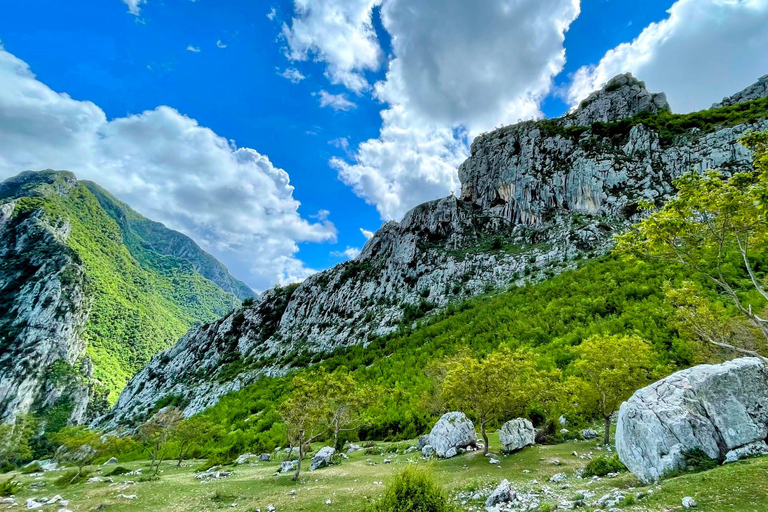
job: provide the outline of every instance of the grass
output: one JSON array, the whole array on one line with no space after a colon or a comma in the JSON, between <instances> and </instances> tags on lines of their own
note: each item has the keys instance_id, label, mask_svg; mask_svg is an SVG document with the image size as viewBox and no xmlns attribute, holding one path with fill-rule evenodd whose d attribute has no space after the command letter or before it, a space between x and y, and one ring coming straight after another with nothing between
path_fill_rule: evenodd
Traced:
<instances>
[{"instance_id":1,"label":"grass","mask_svg":"<svg viewBox=\"0 0 768 512\"><path fill-rule=\"evenodd\" d=\"M538 489L545 484L565 499L569 499L585 488L599 496L618 488L632 499L622 510L663 511L682 510L681 499L685 496L695 497L700 509L709 512L754 512L768 510L768 457L756 458L698 473L671 478L653 486L643 487L631 474L625 473L614 479L604 479L591 483L586 479L577 479L572 473L588 461L572 455L592 452L595 457L607 453L598 449L597 441L574 441L558 445L529 447L515 454L498 456L500 465L491 465L481 453L470 453L448 460L421 461L418 452L389 454L390 443L375 443L382 455L367 455L360 451L352 454L340 464L313 472L304 472L300 483L293 482L288 474L273 476L283 457L274 457L272 462L262 462L225 468L234 472L230 477L204 483L195 478L194 471L201 461L187 461L178 469L174 461L162 464L160 481L140 483L137 478L123 475L113 477L114 483L76 484L63 489L56 488L53 483L62 471L47 472L44 476L14 475L23 485L17 496L20 504L30 497L48 496L58 493L71 502L68 508L74 512L90 511L102 505L115 512L174 512L187 510L249 512L259 508L263 511L272 503L279 511L291 510L309 512L334 510L357 511L381 496L396 474L412 464L430 470L445 492L454 495L459 491L492 489L505 477L519 490ZM568 473L569 490L548 482L549 477L558 472ZM121 464L131 470L141 468L148 472L146 461ZM113 468L95 466L93 476L103 476ZM483 499L469 501L460 510L482 505ZM556 505L556 501L544 499L542 510ZM45 487L29 487L31 482L46 483ZM494 433L491 437L492 447L499 445ZM634 496L642 491L648 496L638 499ZM121 495L136 495L135 500L117 496ZM390 459L392 464L383 464L384 458ZM325 504L330 498L332 507ZM556 458L560 465L551 463Z\"/></svg>"}]
</instances>

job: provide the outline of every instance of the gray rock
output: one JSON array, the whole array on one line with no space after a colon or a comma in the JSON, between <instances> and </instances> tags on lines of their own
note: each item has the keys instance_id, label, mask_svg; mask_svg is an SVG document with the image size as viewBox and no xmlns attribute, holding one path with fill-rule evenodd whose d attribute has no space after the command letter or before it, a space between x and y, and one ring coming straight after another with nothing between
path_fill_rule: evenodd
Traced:
<instances>
[{"instance_id":1,"label":"gray rock","mask_svg":"<svg viewBox=\"0 0 768 512\"><path fill-rule=\"evenodd\" d=\"M549 481L553 483L560 483L564 482L567 478L567 475L564 473L558 473L550 477Z\"/></svg>"},{"instance_id":2,"label":"gray rock","mask_svg":"<svg viewBox=\"0 0 768 512\"><path fill-rule=\"evenodd\" d=\"M527 446L535 444L535 430L531 422L524 418L518 418L504 423L499 432L499 439L502 446L502 450L507 453L517 451Z\"/></svg>"},{"instance_id":3,"label":"gray rock","mask_svg":"<svg viewBox=\"0 0 768 512\"><path fill-rule=\"evenodd\" d=\"M486 500L485 507L488 509L497 505L508 503L514 500L516 493L511 487L510 482L505 478L490 495Z\"/></svg>"},{"instance_id":4,"label":"gray rock","mask_svg":"<svg viewBox=\"0 0 768 512\"><path fill-rule=\"evenodd\" d=\"M429 438L429 434L425 435L423 435L419 437L418 442L418 450L423 450L424 446L428 445L430 441Z\"/></svg>"},{"instance_id":5,"label":"gray rock","mask_svg":"<svg viewBox=\"0 0 768 512\"><path fill-rule=\"evenodd\" d=\"M616 433L616 449L620 459L635 476L644 483L654 482L668 472L685 467L684 451L699 449L715 460L732 460L764 448L760 444L768 435L768 367L758 358L740 358L718 365L701 365L678 372L636 392L620 409Z\"/></svg>"},{"instance_id":6,"label":"gray rock","mask_svg":"<svg viewBox=\"0 0 768 512\"><path fill-rule=\"evenodd\" d=\"M583 430L582 431L582 435L583 439L588 440L594 439L598 437L600 437L599 436L598 432L593 429L585 429Z\"/></svg>"},{"instance_id":7,"label":"gray rock","mask_svg":"<svg viewBox=\"0 0 768 512\"><path fill-rule=\"evenodd\" d=\"M429 443L434 449L437 455L442 458L449 458L456 455L459 448L464 448L475 445L477 440L476 434L473 423L468 419L464 413L458 412L450 412L443 415L437 422L433 428L429 436Z\"/></svg>"},{"instance_id":8,"label":"gray rock","mask_svg":"<svg viewBox=\"0 0 768 512\"><path fill-rule=\"evenodd\" d=\"M293 471L296 469L295 465L293 461L282 461L281 466L280 473L285 473Z\"/></svg>"},{"instance_id":9,"label":"gray rock","mask_svg":"<svg viewBox=\"0 0 768 512\"><path fill-rule=\"evenodd\" d=\"M352 453L358 451L362 449L360 445L356 444L350 444L347 450L347 453Z\"/></svg>"},{"instance_id":10,"label":"gray rock","mask_svg":"<svg viewBox=\"0 0 768 512\"><path fill-rule=\"evenodd\" d=\"M724 98L722 102L713 104L711 108L718 108L738 104L768 96L768 75L764 75L755 83L728 98Z\"/></svg>"},{"instance_id":11,"label":"gray rock","mask_svg":"<svg viewBox=\"0 0 768 512\"><path fill-rule=\"evenodd\" d=\"M235 462L238 464L245 464L249 462L254 459L257 459L259 456L249 453L245 453L247 454L242 454L236 458Z\"/></svg>"},{"instance_id":12,"label":"gray rock","mask_svg":"<svg viewBox=\"0 0 768 512\"><path fill-rule=\"evenodd\" d=\"M768 446L765 441L755 441L757 442L750 443L735 449L728 451L725 458L724 463L732 463L744 458L768 454Z\"/></svg>"},{"instance_id":13,"label":"gray rock","mask_svg":"<svg viewBox=\"0 0 768 512\"><path fill-rule=\"evenodd\" d=\"M271 459L271 455L268 453L263 453L259 456L259 460L265 462L269 462Z\"/></svg>"},{"instance_id":14,"label":"gray rock","mask_svg":"<svg viewBox=\"0 0 768 512\"><path fill-rule=\"evenodd\" d=\"M320 468L330 465L333 456L335 452L335 448L326 446L322 448L312 457L310 467L310 472Z\"/></svg>"},{"instance_id":15,"label":"gray rock","mask_svg":"<svg viewBox=\"0 0 768 512\"><path fill-rule=\"evenodd\" d=\"M118 459L114 457L112 457L102 464L104 465L118 464Z\"/></svg>"},{"instance_id":16,"label":"gray rock","mask_svg":"<svg viewBox=\"0 0 768 512\"><path fill-rule=\"evenodd\" d=\"M691 497L684 497L682 500L682 506L685 508L693 508L697 507L697 502Z\"/></svg>"},{"instance_id":17,"label":"gray rock","mask_svg":"<svg viewBox=\"0 0 768 512\"><path fill-rule=\"evenodd\" d=\"M430 445L428 444L423 447L421 451L423 457L428 458L432 456L435 452L434 448Z\"/></svg>"}]
</instances>

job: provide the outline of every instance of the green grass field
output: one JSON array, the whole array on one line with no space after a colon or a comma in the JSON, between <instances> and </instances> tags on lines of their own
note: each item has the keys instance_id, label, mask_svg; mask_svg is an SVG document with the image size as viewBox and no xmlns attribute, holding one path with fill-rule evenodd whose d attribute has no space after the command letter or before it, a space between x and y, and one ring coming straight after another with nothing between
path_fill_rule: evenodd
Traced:
<instances>
[{"instance_id":1,"label":"green grass field","mask_svg":"<svg viewBox=\"0 0 768 512\"><path fill-rule=\"evenodd\" d=\"M13 474L24 486L17 496L17 509L23 509L27 499L60 495L71 503L66 507L74 512L100 510L120 512L157 511L265 511L271 503L279 511L357 511L368 501L380 495L394 473L411 464L430 469L439 483L453 496L463 491L480 492L483 498L457 501L462 510L482 510L486 494L506 477L518 490L542 492L541 505L555 505L563 500L573 500L582 489L595 494L581 510L596 510L590 503L605 494L618 489L633 503L620 505L621 510L652 511L682 510L681 499L691 495L698 503L697 510L712 512L762 512L768 509L768 457L757 458L703 472L669 479L658 485L643 486L629 473L593 481L577 478L573 473L588 461L572 454L604 454L595 441L568 442L559 445L529 447L515 454L498 456L501 464L493 465L479 452L472 452L447 460L422 460L418 452L403 453L405 446L414 443L376 443L375 450L382 454L354 453L337 465L302 474L301 482L293 482L290 474L273 475L279 467L283 454L271 462L259 462L222 468L234 472L230 477L203 483L195 478L195 468L203 461L185 461L179 469L174 461L163 463L160 481L125 484L138 477L116 476L113 483L84 483L63 487L54 483L63 471L50 471L41 476L12 473L0 478L0 482ZM551 476L562 471L569 475L564 483L554 484L548 481ZM103 476L116 466L93 466L94 476ZM130 469L146 468L146 462L120 464ZM42 510L59 510L59 505L50 505ZM133 499L117 497L121 495L136 495ZM499 446L493 435L490 446ZM637 493L646 493L646 497L636 499ZM388 452L399 447L400 453ZM44 483L43 487L29 486Z\"/></svg>"}]
</instances>

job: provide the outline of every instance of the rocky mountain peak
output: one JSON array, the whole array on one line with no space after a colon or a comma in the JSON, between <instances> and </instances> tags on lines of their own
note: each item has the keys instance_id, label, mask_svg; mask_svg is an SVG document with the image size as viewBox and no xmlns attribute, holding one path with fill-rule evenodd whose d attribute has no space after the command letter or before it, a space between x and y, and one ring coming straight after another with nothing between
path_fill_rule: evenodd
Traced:
<instances>
[{"instance_id":1,"label":"rocky mountain peak","mask_svg":"<svg viewBox=\"0 0 768 512\"><path fill-rule=\"evenodd\" d=\"M645 83L637 79L629 72L615 77L610 80L599 90L592 93L572 112L564 118L566 125L573 126L587 126L595 122L612 122L631 117L644 112L656 114L662 111L669 111L670 107L664 93L650 93L647 89Z\"/></svg>"},{"instance_id":2,"label":"rocky mountain peak","mask_svg":"<svg viewBox=\"0 0 768 512\"><path fill-rule=\"evenodd\" d=\"M724 98L722 102L713 104L711 108L718 108L738 104L768 96L768 74L767 74L758 79L758 81L739 92L729 97Z\"/></svg>"}]
</instances>

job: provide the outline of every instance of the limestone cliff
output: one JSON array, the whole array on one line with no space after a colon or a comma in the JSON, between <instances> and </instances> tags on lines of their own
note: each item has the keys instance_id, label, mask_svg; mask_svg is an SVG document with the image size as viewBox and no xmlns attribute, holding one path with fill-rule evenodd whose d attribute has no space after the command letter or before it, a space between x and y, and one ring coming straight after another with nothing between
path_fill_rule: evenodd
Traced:
<instances>
[{"instance_id":1,"label":"limestone cliff","mask_svg":"<svg viewBox=\"0 0 768 512\"><path fill-rule=\"evenodd\" d=\"M748 131L768 129L768 110L760 104L759 114L737 124L726 122L690 129L675 123L663 94L650 94L632 75L621 75L588 98L578 108L559 119L523 122L479 136L472 144L470 156L458 170L463 189L459 198L452 196L417 206L399 222L387 222L369 241L356 259L312 276L298 286L270 290L254 303L216 322L190 331L171 349L155 357L128 385L114 408L100 423L110 427L138 422L169 401L183 406L188 416L216 403L222 395L252 382L262 375L282 374L291 367L321 359L325 353L347 345L364 344L373 337L391 333L451 301L545 276L573 265L574 260L608 251L613 234L637 218L638 202L650 200L660 204L674 193L672 179L691 169L745 169L751 165L751 155L737 140Z\"/></svg>"}]
</instances>

